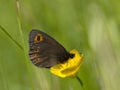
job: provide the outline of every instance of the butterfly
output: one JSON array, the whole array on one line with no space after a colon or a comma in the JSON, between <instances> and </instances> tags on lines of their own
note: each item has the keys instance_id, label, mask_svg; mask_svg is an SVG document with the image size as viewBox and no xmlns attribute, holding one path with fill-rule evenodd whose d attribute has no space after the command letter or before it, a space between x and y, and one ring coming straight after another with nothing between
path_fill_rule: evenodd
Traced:
<instances>
[{"instance_id":1,"label":"butterfly","mask_svg":"<svg viewBox=\"0 0 120 90\"><path fill-rule=\"evenodd\" d=\"M41 31L34 29L29 33L29 56L33 64L37 66L38 67L49 68L57 64L62 63L63 63L69 59L69 58L73 58L74 56L74 54L70 54L65 48L54 39L52 37L45 33Z\"/></svg>"}]
</instances>

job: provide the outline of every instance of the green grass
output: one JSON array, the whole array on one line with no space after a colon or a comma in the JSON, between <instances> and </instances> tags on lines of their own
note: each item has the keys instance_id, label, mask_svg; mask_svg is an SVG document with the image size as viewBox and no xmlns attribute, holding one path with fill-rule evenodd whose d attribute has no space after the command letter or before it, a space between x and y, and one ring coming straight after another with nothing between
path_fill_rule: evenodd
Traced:
<instances>
[{"instance_id":1,"label":"green grass","mask_svg":"<svg viewBox=\"0 0 120 90\"><path fill-rule=\"evenodd\" d=\"M120 54L119 56L120 50L120 18L120 0L90 0L92 1L86 0L20 0L20 9L18 14L16 6L16 0L0 0L0 25L4 28L0 28L0 90L120 90L119 82L120 84ZM33 65L30 61L28 54L29 47L28 46L28 38L29 32L34 28L41 30L47 33L53 37L65 47L69 51L74 48L78 50L84 54L84 62L79 71L78 75L82 80L84 85L83 89L77 80L78 79L72 78L67 78L63 79L52 75L48 69L38 68ZM3 32L4 30L8 33ZM22 47L23 49L19 48Z\"/></svg>"}]
</instances>

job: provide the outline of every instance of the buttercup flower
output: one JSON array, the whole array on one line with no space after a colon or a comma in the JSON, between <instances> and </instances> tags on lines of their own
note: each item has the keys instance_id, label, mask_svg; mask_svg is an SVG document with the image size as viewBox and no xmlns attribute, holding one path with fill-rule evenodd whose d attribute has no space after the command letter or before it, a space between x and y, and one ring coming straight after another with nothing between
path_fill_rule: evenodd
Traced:
<instances>
[{"instance_id":1,"label":"buttercup flower","mask_svg":"<svg viewBox=\"0 0 120 90\"><path fill-rule=\"evenodd\" d=\"M53 74L63 78L68 77L72 77L76 76L76 74L78 71L83 61L83 54L78 54L80 53L76 50L74 49L69 52L76 55L72 58L69 58L66 62L59 64L56 65L50 68L50 72L53 73Z\"/></svg>"}]
</instances>

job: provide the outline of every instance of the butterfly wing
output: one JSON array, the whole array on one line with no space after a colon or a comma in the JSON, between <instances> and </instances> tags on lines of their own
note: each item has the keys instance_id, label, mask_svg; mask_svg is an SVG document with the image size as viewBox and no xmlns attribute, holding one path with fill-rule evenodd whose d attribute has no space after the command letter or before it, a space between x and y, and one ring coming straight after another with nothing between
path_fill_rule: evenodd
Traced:
<instances>
[{"instance_id":1,"label":"butterfly wing","mask_svg":"<svg viewBox=\"0 0 120 90\"><path fill-rule=\"evenodd\" d=\"M29 54L30 58L33 63L34 64L39 67L50 67L59 63L63 63L64 61L68 60L69 56L69 54L62 45L61 45L55 40L51 37L45 33L41 31L37 30L32 30L29 35Z\"/></svg>"}]
</instances>

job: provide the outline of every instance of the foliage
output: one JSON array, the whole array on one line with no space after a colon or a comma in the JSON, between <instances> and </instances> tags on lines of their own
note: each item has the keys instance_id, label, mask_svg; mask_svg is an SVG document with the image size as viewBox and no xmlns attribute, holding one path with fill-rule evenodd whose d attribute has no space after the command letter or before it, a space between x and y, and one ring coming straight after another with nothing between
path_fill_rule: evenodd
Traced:
<instances>
[{"instance_id":1,"label":"foliage","mask_svg":"<svg viewBox=\"0 0 120 90\"><path fill-rule=\"evenodd\" d=\"M0 0L0 25L6 30L8 34L5 33L1 27L0 30L0 90L84 90L120 90L120 85L119 87L120 79L120 71L119 73L120 65L120 59L119 55L120 51L120 25L120 1L118 0L59 0L20 0L19 5L20 5L19 12L17 12L16 1L14 0ZM53 37L58 41L69 51L72 49L76 49L83 53L85 58L83 64L80 69L78 75L82 79L84 86L82 88L78 81L74 78L67 78L65 79L59 78L51 74L48 69L38 68L33 65L30 61L28 54L28 38L29 32L34 28L39 29L47 33ZM15 40L20 46L25 49L20 48L14 41ZM10 39L9 35L12 37Z\"/></svg>"}]
</instances>

